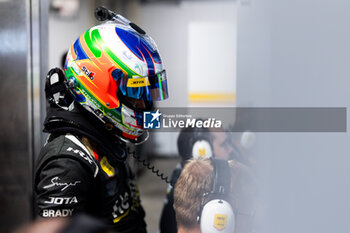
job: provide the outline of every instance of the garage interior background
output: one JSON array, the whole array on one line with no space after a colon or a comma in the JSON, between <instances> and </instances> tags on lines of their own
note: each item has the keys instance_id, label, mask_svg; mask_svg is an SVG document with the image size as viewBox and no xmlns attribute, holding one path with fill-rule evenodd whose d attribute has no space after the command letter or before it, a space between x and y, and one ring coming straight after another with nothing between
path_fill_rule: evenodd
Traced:
<instances>
[{"instance_id":1,"label":"garage interior background","mask_svg":"<svg viewBox=\"0 0 350 233\"><path fill-rule=\"evenodd\" d=\"M349 19L350 2L346 0L298 0L294 1L280 0L171 0L115 1L89 0L83 1L63 0L59 1L29 0L0 0L0 54L1 70L0 99L2 110L0 114L0 206L0 232L7 232L22 223L32 219L32 181L31 177L33 162L47 136L41 133L41 124L45 115L45 105L43 95L43 82L48 68L60 65L60 57L81 32L96 23L92 13L95 6L104 5L126 16L144 28L157 42L168 72L171 99L162 104L175 107L203 106L282 107L349 107L350 99L350 29L348 25ZM259 161L257 168L264 212L260 219L262 232L349 232L350 224L347 220L350 207L350 161L349 133L258 133L255 148ZM174 156L176 152L175 142L177 135L173 133L153 135L151 155ZM60 15L59 2L66 4L78 3L77 11L70 15ZM220 99L214 101L211 94L220 95ZM218 81L212 86L210 80Z\"/></svg>"}]
</instances>

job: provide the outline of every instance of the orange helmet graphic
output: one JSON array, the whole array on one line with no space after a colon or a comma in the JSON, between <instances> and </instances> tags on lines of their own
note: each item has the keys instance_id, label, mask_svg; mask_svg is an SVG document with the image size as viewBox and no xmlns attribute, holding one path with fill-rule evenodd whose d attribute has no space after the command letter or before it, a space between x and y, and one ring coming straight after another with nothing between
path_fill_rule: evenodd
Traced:
<instances>
[{"instance_id":1,"label":"orange helmet graphic","mask_svg":"<svg viewBox=\"0 0 350 233\"><path fill-rule=\"evenodd\" d=\"M140 33L128 25L118 23L109 21L109 22L93 27L85 32L73 43L68 52L64 70L68 81L74 84L71 90L75 100L100 119L112 130L116 129L117 133L121 136L130 140L134 140L144 132L143 125L143 116L144 111L150 111L153 107L153 101L166 99L168 95L166 72L163 68L162 62L156 45L152 38L145 34Z\"/></svg>"}]
</instances>

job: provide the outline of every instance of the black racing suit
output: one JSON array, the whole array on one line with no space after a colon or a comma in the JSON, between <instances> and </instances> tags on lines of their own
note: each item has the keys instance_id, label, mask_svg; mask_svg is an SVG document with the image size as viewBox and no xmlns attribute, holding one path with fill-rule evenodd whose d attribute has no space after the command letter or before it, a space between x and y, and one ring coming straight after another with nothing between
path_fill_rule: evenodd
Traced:
<instances>
[{"instance_id":1,"label":"black racing suit","mask_svg":"<svg viewBox=\"0 0 350 233\"><path fill-rule=\"evenodd\" d=\"M144 220L145 214L140 202L139 193L132 174L125 160L125 151L116 138L107 131L102 123L93 117L79 105L75 104L74 110L68 111L58 108L50 107L44 125L44 131L50 133L48 141L42 149L36 163L35 174L35 190L38 215L42 217L52 217L69 216L81 213L86 213L101 219L107 223L114 230L121 233L139 233L146 232L146 225ZM94 145L92 154L81 141L84 136Z\"/></svg>"}]
</instances>

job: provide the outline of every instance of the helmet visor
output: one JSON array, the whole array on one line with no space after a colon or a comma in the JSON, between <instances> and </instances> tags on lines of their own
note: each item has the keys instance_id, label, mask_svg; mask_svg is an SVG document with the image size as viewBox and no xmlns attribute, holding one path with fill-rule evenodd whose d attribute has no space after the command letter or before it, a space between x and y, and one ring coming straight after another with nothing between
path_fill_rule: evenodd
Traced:
<instances>
[{"instance_id":1,"label":"helmet visor","mask_svg":"<svg viewBox=\"0 0 350 233\"><path fill-rule=\"evenodd\" d=\"M141 99L150 101L154 101L163 100L168 98L168 93L166 73L164 70L154 75L146 77L123 77L120 83L119 90L126 96L136 99Z\"/></svg>"}]
</instances>

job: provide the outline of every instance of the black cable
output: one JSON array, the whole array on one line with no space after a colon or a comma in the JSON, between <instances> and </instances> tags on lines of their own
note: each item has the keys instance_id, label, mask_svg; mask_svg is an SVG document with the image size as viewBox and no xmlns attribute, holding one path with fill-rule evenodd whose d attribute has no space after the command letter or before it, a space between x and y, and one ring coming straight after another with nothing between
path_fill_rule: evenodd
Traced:
<instances>
[{"instance_id":1,"label":"black cable","mask_svg":"<svg viewBox=\"0 0 350 233\"><path fill-rule=\"evenodd\" d=\"M145 159L141 159L140 156L136 155L136 152L132 150L131 151L129 147L128 149L128 153L132 155L136 160L148 169L158 177L162 180L166 182L166 183L171 185L174 186L174 184L170 181L169 180L168 176L165 176L164 173L160 172L160 170L155 168L155 166L153 165L151 165L151 163Z\"/></svg>"},{"instance_id":2,"label":"black cable","mask_svg":"<svg viewBox=\"0 0 350 233\"><path fill-rule=\"evenodd\" d=\"M137 25L134 23L110 10L102 6L95 8L95 18L99 21L103 21L107 20L118 21L130 26L132 28L137 32L142 35L146 35L146 32ZM144 159L141 159L138 155L137 156L135 151L131 151L129 147L128 151L136 160L148 169L162 180L164 180L167 184L174 185L169 181L168 176L165 176L163 172L162 174L159 169L157 169L148 161Z\"/></svg>"}]
</instances>

